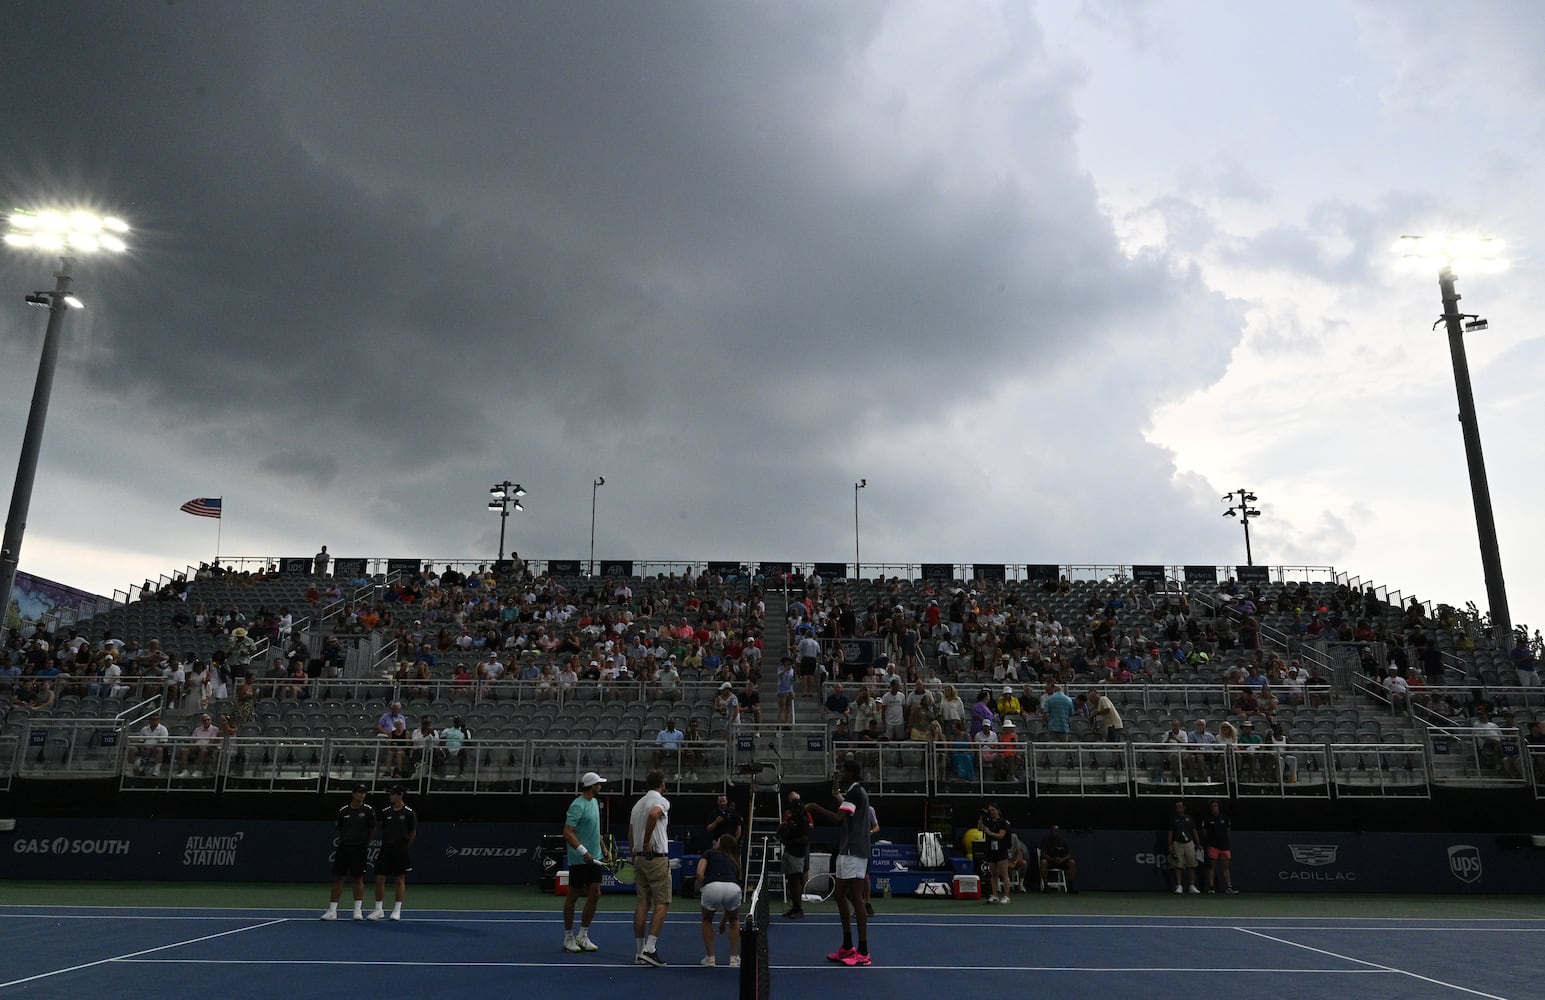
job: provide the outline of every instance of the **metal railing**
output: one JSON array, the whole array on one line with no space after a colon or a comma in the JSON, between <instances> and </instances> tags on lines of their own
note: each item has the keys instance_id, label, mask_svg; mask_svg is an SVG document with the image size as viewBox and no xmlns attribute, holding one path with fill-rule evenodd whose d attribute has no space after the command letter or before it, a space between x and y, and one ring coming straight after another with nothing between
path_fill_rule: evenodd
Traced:
<instances>
[{"instance_id":1,"label":"metal railing","mask_svg":"<svg viewBox=\"0 0 1545 1000\"><path fill-rule=\"evenodd\" d=\"M1425 729L1426 769L1433 783L1443 785L1524 785L1533 780L1533 769L1524 766L1531 763L1525 756L1525 745L1517 728L1456 726L1448 727L1433 726Z\"/></svg>"},{"instance_id":2,"label":"metal railing","mask_svg":"<svg viewBox=\"0 0 1545 1000\"><path fill-rule=\"evenodd\" d=\"M1310 742L1253 747L1045 741L995 747L963 742L835 742L818 732L788 730L754 734L749 748L736 740L697 740L666 748L650 740L594 739L587 733L544 739L469 739L455 747L332 735L231 737L207 742L188 735L148 741L118 719L37 719L0 733L0 779L73 780L119 776L123 791L320 792L364 783L374 788L402 782L420 792L456 794L573 794L583 771L597 770L609 777L611 794L643 791L647 772L659 767L677 790L711 793L748 780L770 765L788 782L807 785L826 782L849 753L862 764L867 785L877 794L1120 798L1207 794L1257 798L1427 798L1434 783L1506 788L1528 785L1545 796L1545 748L1525 746L1514 729L1496 734L1472 728L1431 728L1425 744Z\"/></svg>"},{"instance_id":3,"label":"metal railing","mask_svg":"<svg viewBox=\"0 0 1545 1000\"><path fill-rule=\"evenodd\" d=\"M1426 764L1426 752L1422 744L1338 744L1329 745L1332 771L1337 797L1389 797L1430 798L1431 775Z\"/></svg>"}]
</instances>

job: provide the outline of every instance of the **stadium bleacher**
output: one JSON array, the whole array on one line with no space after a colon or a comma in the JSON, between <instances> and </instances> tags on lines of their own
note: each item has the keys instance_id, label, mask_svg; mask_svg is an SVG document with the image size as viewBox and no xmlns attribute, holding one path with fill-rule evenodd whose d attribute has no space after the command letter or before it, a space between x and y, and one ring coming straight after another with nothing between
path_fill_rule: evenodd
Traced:
<instances>
[{"instance_id":1,"label":"stadium bleacher","mask_svg":"<svg viewBox=\"0 0 1545 1000\"><path fill-rule=\"evenodd\" d=\"M1424 796L1443 783L1536 789L1540 758L1523 737L1545 712L1539 689L1520 686L1507 652L1479 641L1464 617L1330 579L1229 585L1134 582L1117 570L1086 579L934 580L897 577L854 581L736 573L597 578L447 569L348 580L299 574L202 574L174 592L161 587L54 634L13 637L5 653L17 672L0 696L0 762L4 782L115 776L124 791L326 788L337 781L419 781L424 791L569 791L587 754L599 754L635 782L659 759L654 737L670 718L696 730L671 767L706 788L722 787L770 747L788 743L796 731L822 745L821 775L837 753L865 752L889 794L921 796L970 792L1010 795L1135 797L1198 792L1271 797ZM777 664L790 649L789 602L810 596L827 679L882 691L887 671L936 695L949 682L969 704L978 691L1059 682L1078 697L1095 686L1110 697L1125 722L1124 740L1109 744L1077 714L1070 742L1056 742L1035 710L1017 715L1024 765L994 766L995 749L909 739L878 747L832 739L819 706L827 688L796 703L796 727L775 726ZM206 711L225 727L214 767L141 773L134 752L151 711L160 712L173 758L197 742L192 730ZM1285 730L1281 747L1227 744L1199 764L1161 738L1175 718L1241 729L1246 719ZM472 762L449 773L442 748L398 744L377 732L377 720L392 702L402 702L411 730L424 718L437 730L460 716ZM762 725L744 719L732 734L715 702L725 680L740 694L748 678L763 699ZM1276 704L1238 710L1259 692L1248 672L1278 682ZM1283 690L1289 662L1324 685ZM1437 656L1447 685L1422 683L1420 666ZM1391 694L1385 683L1389 671L1415 682L1407 693ZM947 656L939 644L953 636L959 649Z\"/></svg>"}]
</instances>

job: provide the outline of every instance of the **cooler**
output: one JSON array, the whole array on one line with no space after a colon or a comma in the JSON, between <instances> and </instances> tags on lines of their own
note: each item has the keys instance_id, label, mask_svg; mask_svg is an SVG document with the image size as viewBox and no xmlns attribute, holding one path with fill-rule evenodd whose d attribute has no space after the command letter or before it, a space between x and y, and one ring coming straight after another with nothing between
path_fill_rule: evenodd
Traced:
<instances>
[{"instance_id":1,"label":"cooler","mask_svg":"<svg viewBox=\"0 0 1545 1000\"><path fill-rule=\"evenodd\" d=\"M554 888L554 894L558 896L567 896L569 892L569 870L561 870L556 873Z\"/></svg>"},{"instance_id":2,"label":"cooler","mask_svg":"<svg viewBox=\"0 0 1545 1000\"><path fill-rule=\"evenodd\" d=\"M974 875L955 875L952 882L953 896L957 899L981 899L980 886L981 882L979 877Z\"/></svg>"}]
</instances>

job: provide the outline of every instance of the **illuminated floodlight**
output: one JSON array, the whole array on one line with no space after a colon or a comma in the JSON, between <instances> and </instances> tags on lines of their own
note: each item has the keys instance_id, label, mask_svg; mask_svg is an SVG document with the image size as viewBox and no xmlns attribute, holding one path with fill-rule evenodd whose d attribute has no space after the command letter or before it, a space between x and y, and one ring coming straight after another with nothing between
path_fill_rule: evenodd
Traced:
<instances>
[{"instance_id":1,"label":"illuminated floodlight","mask_svg":"<svg viewBox=\"0 0 1545 1000\"><path fill-rule=\"evenodd\" d=\"M1435 236L1403 236L1396 242L1395 251L1407 260L1436 262L1443 266L1458 265L1468 271L1497 271L1505 269L1508 263L1504 256L1505 248L1503 241L1492 237L1458 234Z\"/></svg>"},{"instance_id":2,"label":"illuminated floodlight","mask_svg":"<svg viewBox=\"0 0 1545 1000\"><path fill-rule=\"evenodd\" d=\"M89 253L99 251L122 252L128 249L123 237L130 229L121 218L100 216L87 210L64 211L51 209L32 211L17 209L8 216L10 228L4 237L8 246L24 249L36 249L53 252Z\"/></svg>"},{"instance_id":3,"label":"illuminated floodlight","mask_svg":"<svg viewBox=\"0 0 1545 1000\"><path fill-rule=\"evenodd\" d=\"M73 295L63 295L62 300L68 307L76 309L84 309L84 303L77 297Z\"/></svg>"}]
</instances>

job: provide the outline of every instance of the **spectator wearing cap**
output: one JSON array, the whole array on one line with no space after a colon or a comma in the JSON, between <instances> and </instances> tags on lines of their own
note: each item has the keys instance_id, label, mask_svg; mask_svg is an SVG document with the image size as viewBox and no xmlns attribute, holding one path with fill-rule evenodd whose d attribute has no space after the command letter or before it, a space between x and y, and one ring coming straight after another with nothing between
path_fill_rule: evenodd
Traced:
<instances>
[{"instance_id":1,"label":"spectator wearing cap","mask_svg":"<svg viewBox=\"0 0 1545 1000\"><path fill-rule=\"evenodd\" d=\"M600 863L604 858L597 796L606 779L591 770L580 778L581 789L568 808L563 829L563 836L567 845L567 859L569 874L569 891L563 906L564 939L562 948L569 953L592 952L600 950L589 938L589 931L599 904L602 876ZM578 932L574 928L574 911L581 895L586 899Z\"/></svg>"},{"instance_id":2,"label":"spectator wearing cap","mask_svg":"<svg viewBox=\"0 0 1545 1000\"><path fill-rule=\"evenodd\" d=\"M354 786L350 800L339 809L335 818L335 836L332 863L332 878L330 904L321 916L321 920L330 921L338 919L337 909L345 876L353 878L353 920L363 921L364 875L368 860L368 846L374 832L377 819L376 812L365 802L369 787L362 783Z\"/></svg>"},{"instance_id":3,"label":"spectator wearing cap","mask_svg":"<svg viewBox=\"0 0 1545 1000\"><path fill-rule=\"evenodd\" d=\"M989 765L995 764L998 759L999 743L995 725L991 718L986 718L981 721L980 727L972 739L977 751L984 773Z\"/></svg>"},{"instance_id":4,"label":"spectator wearing cap","mask_svg":"<svg viewBox=\"0 0 1545 1000\"><path fill-rule=\"evenodd\" d=\"M1014 719L1006 718L1002 722L998 736L998 756L997 761L1000 780L1009 781L1016 781L1021 773L1020 768L1023 757L1020 747L1018 728Z\"/></svg>"},{"instance_id":5,"label":"spectator wearing cap","mask_svg":"<svg viewBox=\"0 0 1545 1000\"><path fill-rule=\"evenodd\" d=\"M734 691L734 684L727 680L720 683L718 692L713 702L713 712L720 720L725 738L732 738L740 722L741 710L740 702Z\"/></svg>"},{"instance_id":6,"label":"spectator wearing cap","mask_svg":"<svg viewBox=\"0 0 1545 1000\"><path fill-rule=\"evenodd\" d=\"M1400 676L1396 665L1390 664L1386 669L1386 675L1381 684L1393 708L1399 711L1405 708L1409 694L1409 685L1406 679Z\"/></svg>"},{"instance_id":7,"label":"spectator wearing cap","mask_svg":"<svg viewBox=\"0 0 1545 1000\"><path fill-rule=\"evenodd\" d=\"M996 707L997 715L1001 719L1011 716L1019 716L1022 712L1022 704L1010 685L1004 685L997 700Z\"/></svg>"}]
</instances>

